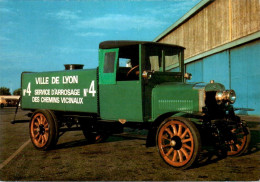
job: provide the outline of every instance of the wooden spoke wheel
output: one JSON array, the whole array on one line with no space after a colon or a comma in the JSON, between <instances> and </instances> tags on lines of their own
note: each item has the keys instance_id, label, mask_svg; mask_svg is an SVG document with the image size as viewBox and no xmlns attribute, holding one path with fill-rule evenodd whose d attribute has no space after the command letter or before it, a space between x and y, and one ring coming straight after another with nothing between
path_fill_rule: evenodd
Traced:
<instances>
[{"instance_id":1,"label":"wooden spoke wheel","mask_svg":"<svg viewBox=\"0 0 260 182\"><path fill-rule=\"evenodd\" d=\"M92 144L96 143L100 143L104 141L108 138L108 134L104 133L105 132L98 131L97 126L90 125L88 121L80 121L80 125L82 129L82 131L87 141L87 143Z\"/></svg>"},{"instance_id":2,"label":"wooden spoke wheel","mask_svg":"<svg viewBox=\"0 0 260 182\"><path fill-rule=\"evenodd\" d=\"M235 137L234 139L229 141L228 144L228 153L227 151L228 156L238 156L246 152L248 148L250 141L251 137L249 128L247 127L243 129L241 126L240 128L236 128L231 130ZM248 132L245 132L246 131Z\"/></svg>"},{"instance_id":3,"label":"wooden spoke wheel","mask_svg":"<svg viewBox=\"0 0 260 182\"><path fill-rule=\"evenodd\" d=\"M91 132L83 131L83 133L88 142L88 143L92 144L96 143L100 143L106 140L108 137L106 134L103 134L95 132Z\"/></svg>"},{"instance_id":4,"label":"wooden spoke wheel","mask_svg":"<svg viewBox=\"0 0 260 182\"><path fill-rule=\"evenodd\" d=\"M30 122L30 126L29 127L31 140L33 144L37 149L42 150L46 150L50 148L54 145L56 144L58 136L57 135L57 130L55 120L50 112L45 110L37 110L33 115Z\"/></svg>"},{"instance_id":5,"label":"wooden spoke wheel","mask_svg":"<svg viewBox=\"0 0 260 182\"><path fill-rule=\"evenodd\" d=\"M168 164L174 167L181 168L187 168L191 166L196 160L198 156L201 146L200 136L196 126L192 123L183 118L168 118L162 123L158 129L157 136L157 146L160 154L164 161Z\"/></svg>"}]
</instances>

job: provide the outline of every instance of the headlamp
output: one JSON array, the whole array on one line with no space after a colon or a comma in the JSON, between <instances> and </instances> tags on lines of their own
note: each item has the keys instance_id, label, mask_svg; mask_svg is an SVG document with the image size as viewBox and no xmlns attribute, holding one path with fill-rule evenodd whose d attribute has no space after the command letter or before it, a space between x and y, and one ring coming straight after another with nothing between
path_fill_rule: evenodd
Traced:
<instances>
[{"instance_id":1,"label":"headlamp","mask_svg":"<svg viewBox=\"0 0 260 182\"><path fill-rule=\"evenodd\" d=\"M236 99L236 95L234 90L228 90L224 91L217 91L215 97L215 98L217 102L217 104L221 104L223 102L231 102L229 103L234 104Z\"/></svg>"},{"instance_id":2,"label":"headlamp","mask_svg":"<svg viewBox=\"0 0 260 182\"><path fill-rule=\"evenodd\" d=\"M227 91L228 93L227 97L228 101L232 104L235 103L236 99L236 95L234 90L229 90Z\"/></svg>"}]
</instances>

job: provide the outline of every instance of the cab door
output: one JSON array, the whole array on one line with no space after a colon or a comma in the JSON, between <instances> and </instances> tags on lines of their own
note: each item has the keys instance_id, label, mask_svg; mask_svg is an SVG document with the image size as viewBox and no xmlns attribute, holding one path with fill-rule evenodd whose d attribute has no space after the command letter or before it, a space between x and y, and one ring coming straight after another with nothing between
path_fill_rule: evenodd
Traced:
<instances>
[{"instance_id":1,"label":"cab door","mask_svg":"<svg viewBox=\"0 0 260 182\"><path fill-rule=\"evenodd\" d=\"M143 121L142 95L142 89L140 80L117 81L117 77L119 54L119 49L100 49L99 54L99 91L100 115L102 119L107 120L118 120L135 121L133 122L139 121L139 122Z\"/></svg>"}]
</instances>

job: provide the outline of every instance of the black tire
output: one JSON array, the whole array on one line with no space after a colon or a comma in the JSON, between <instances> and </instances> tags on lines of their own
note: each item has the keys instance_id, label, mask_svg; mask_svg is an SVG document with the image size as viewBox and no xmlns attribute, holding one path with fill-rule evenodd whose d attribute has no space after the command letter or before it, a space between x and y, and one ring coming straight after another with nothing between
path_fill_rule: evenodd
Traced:
<instances>
[{"instance_id":1,"label":"black tire","mask_svg":"<svg viewBox=\"0 0 260 182\"><path fill-rule=\"evenodd\" d=\"M185 169L189 167L195 162L196 162L199 156L201 149L201 141L199 132L195 125L191 122L184 118L180 117L171 117L164 120L159 127L157 131L156 139L156 143L158 151L163 160L169 165L173 167L178 168Z\"/></svg>"},{"instance_id":2,"label":"black tire","mask_svg":"<svg viewBox=\"0 0 260 182\"><path fill-rule=\"evenodd\" d=\"M4 108L4 104L2 102L1 107L2 108Z\"/></svg>"},{"instance_id":3,"label":"black tire","mask_svg":"<svg viewBox=\"0 0 260 182\"><path fill-rule=\"evenodd\" d=\"M58 141L59 137L59 126L58 121L56 116L52 111L48 110L47 111L52 115L55 127L55 138L52 143L51 146L54 147L55 147Z\"/></svg>"},{"instance_id":4,"label":"black tire","mask_svg":"<svg viewBox=\"0 0 260 182\"><path fill-rule=\"evenodd\" d=\"M251 139L251 135L250 131L248 127L243 127L245 128L240 127L240 128L233 129L235 134L235 140L232 140L228 142L228 147L227 155L230 156L239 156L247 152ZM239 132L236 132L236 130L239 130Z\"/></svg>"},{"instance_id":5,"label":"black tire","mask_svg":"<svg viewBox=\"0 0 260 182\"><path fill-rule=\"evenodd\" d=\"M87 143L90 144L100 143L104 141L108 138L108 134L105 133L97 130L96 125L95 127L92 123L91 125L90 122L82 120L81 122L80 120L80 125L84 136L85 136Z\"/></svg>"},{"instance_id":6,"label":"black tire","mask_svg":"<svg viewBox=\"0 0 260 182\"><path fill-rule=\"evenodd\" d=\"M38 110L33 113L29 126L29 131L31 140L35 148L39 150L47 150L53 148L56 144L58 140L58 126L57 122L56 117L53 117L53 113L51 111L45 110Z\"/></svg>"}]
</instances>

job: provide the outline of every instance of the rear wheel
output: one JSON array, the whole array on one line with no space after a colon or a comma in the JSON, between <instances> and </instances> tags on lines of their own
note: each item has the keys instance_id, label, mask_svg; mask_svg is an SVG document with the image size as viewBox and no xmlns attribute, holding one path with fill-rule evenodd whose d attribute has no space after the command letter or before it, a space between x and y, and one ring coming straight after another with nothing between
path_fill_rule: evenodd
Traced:
<instances>
[{"instance_id":1,"label":"rear wheel","mask_svg":"<svg viewBox=\"0 0 260 182\"><path fill-rule=\"evenodd\" d=\"M187 168L191 166L195 162L198 157L201 148L201 144L200 135L195 125L184 118L167 118L159 127L157 133L156 142L157 140L157 147L160 155L166 163L174 167L179 168Z\"/></svg>"},{"instance_id":2,"label":"rear wheel","mask_svg":"<svg viewBox=\"0 0 260 182\"><path fill-rule=\"evenodd\" d=\"M29 128L31 140L33 144L35 147L36 148L40 150L45 150L49 149L55 145L57 141L58 137L57 129L57 125L56 120L50 112L46 110L38 110L33 113L30 123Z\"/></svg>"},{"instance_id":3,"label":"rear wheel","mask_svg":"<svg viewBox=\"0 0 260 182\"><path fill-rule=\"evenodd\" d=\"M249 146L250 141L251 137L250 131L248 127L244 127L244 129L241 125L241 127L232 129L231 131L234 136L233 139L228 142L228 150L227 155L230 156L237 156L241 155L246 152Z\"/></svg>"},{"instance_id":4,"label":"rear wheel","mask_svg":"<svg viewBox=\"0 0 260 182\"><path fill-rule=\"evenodd\" d=\"M99 130L98 129L96 125L92 124L89 123L91 122L85 121L80 121L80 125L82 129L82 131L87 141L87 143L91 144L98 143L102 142L108 138L108 135L105 133Z\"/></svg>"}]
</instances>

